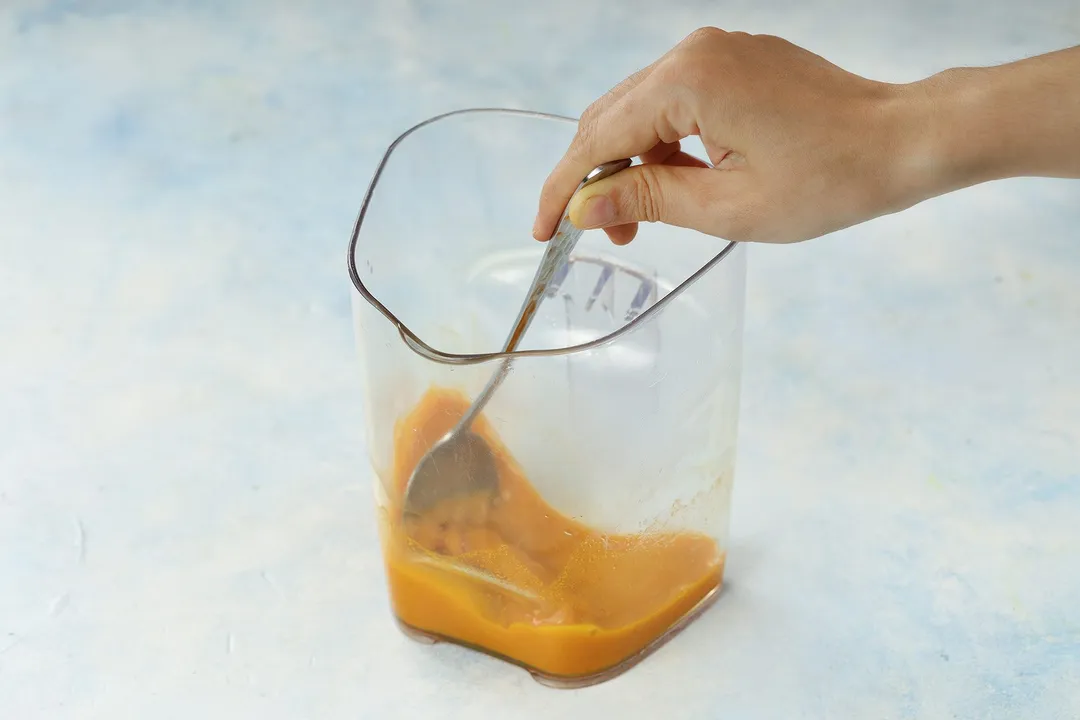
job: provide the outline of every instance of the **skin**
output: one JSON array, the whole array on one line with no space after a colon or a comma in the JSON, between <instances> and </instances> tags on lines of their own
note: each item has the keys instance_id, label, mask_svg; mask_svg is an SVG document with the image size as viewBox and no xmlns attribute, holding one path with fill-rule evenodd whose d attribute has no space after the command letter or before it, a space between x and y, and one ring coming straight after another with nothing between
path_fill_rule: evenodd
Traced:
<instances>
[{"instance_id":1,"label":"skin","mask_svg":"<svg viewBox=\"0 0 1080 720\"><path fill-rule=\"evenodd\" d=\"M603 227L615 244L630 243L640 222L660 222L694 229L728 240L779 243L800 242L904 209L935 196L991 180L1025 176L1080 178L1080 46L995 67L952 69L911 84L888 84L857 76L781 38L704 28L694 32L656 62L628 78L591 105L581 117L576 136L543 187L533 235L547 241L581 179L598 164L622 157L640 157L641 164L590 186L573 197L569 217L579 228ZM679 140L698 135L708 152L709 165L680 151Z\"/></svg>"}]
</instances>

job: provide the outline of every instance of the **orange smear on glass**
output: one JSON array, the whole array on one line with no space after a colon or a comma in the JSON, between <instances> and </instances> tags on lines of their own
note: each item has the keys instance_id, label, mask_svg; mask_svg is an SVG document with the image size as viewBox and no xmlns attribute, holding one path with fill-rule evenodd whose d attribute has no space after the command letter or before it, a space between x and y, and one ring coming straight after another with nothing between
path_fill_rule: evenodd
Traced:
<instances>
[{"instance_id":1,"label":"orange smear on glass","mask_svg":"<svg viewBox=\"0 0 1080 720\"><path fill-rule=\"evenodd\" d=\"M463 516L459 508L435 508L420 518L403 521L400 502L411 471L436 440L449 431L468 408L468 400L456 391L431 388L413 410L397 422L390 500L381 521L392 608L399 620L413 628L498 655L552 677L579 678L607 670L637 654L670 629L721 583L725 558L712 537L692 532L605 534L559 514L538 495L483 416L471 428L484 438L494 452L499 475L500 496L480 514L481 520L464 527L451 519ZM471 498L465 502L488 502L488 498Z\"/></svg>"}]
</instances>

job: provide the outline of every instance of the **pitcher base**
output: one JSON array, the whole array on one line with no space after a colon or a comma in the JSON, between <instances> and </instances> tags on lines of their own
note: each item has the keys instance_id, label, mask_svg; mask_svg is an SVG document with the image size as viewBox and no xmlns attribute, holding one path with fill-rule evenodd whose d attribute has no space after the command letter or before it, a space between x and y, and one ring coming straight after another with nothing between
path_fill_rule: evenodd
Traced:
<instances>
[{"instance_id":1,"label":"pitcher base","mask_svg":"<svg viewBox=\"0 0 1080 720\"><path fill-rule=\"evenodd\" d=\"M445 642L457 645L504 661L525 669L539 684L558 689L573 689L586 687L602 683L625 673L657 650L694 621L718 600L724 584L722 583L711 590L695 605L660 635L643 648L611 667L581 676L554 675L522 663L512 658L454 638L426 631L404 622L395 615L395 621L405 636L414 641L428 645Z\"/></svg>"}]
</instances>

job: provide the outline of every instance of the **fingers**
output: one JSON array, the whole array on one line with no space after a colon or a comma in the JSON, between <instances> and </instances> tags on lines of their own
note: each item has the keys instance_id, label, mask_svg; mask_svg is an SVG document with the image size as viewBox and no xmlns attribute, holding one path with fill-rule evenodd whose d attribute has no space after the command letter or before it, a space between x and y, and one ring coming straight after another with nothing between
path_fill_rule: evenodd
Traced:
<instances>
[{"instance_id":1,"label":"fingers","mask_svg":"<svg viewBox=\"0 0 1080 720\"><path fill-rule=\"evenodd\" d=\"M747 174L743 172L719 170L703 166L696 159L680 154L673 163L638 165L589 186L575 195L570 206L570 219L576 226L586 228L622 226L628 223L643 222L659 222L697 230L729 240L743 240L751 229L752 203Z\"/></svg>"},{"instance_id":2,"label":"fingers","mask_svg":"<svg viewBox=\"0 0 1080 720\"><path fill-rule=\"evenodd\" d=\"M661 163L678 166L693 167L708 167L708 164L688 154L681 152L679 142L672 143L661 143L640 156L644 163ZM633 222L624 224L603 227L605 232L613 243L617 245L626 245L635 238L638 230L638 222Z\"/></svg>"},{"instance_id":3,"label":"fingers","mask_svg":"<svg viewBox=\"0 0 1080 720\"><path fill-rule=\"evenodd\" d=\"M579 134L581 127L591 125L595 118L601 115L612 105L636 87L650 75L657 63L653 63L627 77L590 105L581 116L579 123ZM537 218L533 233L536 240L547 241L556 226L565 205L565 199L559 204L543 203ZM627 234L613 228L609 233L613 240ZM632 231L621 244L627 243L634 237ZM574 184L574 189L580 181L579 179Z\"/></svg>"},{"instance_id":4,"label":"fingers","mask_svg":"<svg viewBox=\"0 0 1080 720\"><path fill-rule=\"evenodd\" d=\"M636 237L638 230L638 222L633 222L620 225L605 227L604 230L613 244L621 246L629 244Z\"/></svg>"},{"instance_id":5,"label":"fingers","mask_svg":"<svg viewBox=\"0 0 1080 720\"><path fill-rule=\"evenodd\" d=\"M650 75L657 63L653 63L629 76L616 85L603 96L590 105L582 115L582 119L586 119L591 116L595 117L600 114L608 107L638 85L643 80Z\"/></svg>"},{"instance_id":6,"label":"fingers","mask_svg":"<svg viewBox=\"0 0 1080 720\"><path fill-rule=\"evenodd\" d=\"M689 154L680 151L672 154L663 161L663 164L682 167L709 168L709 164Z\"/></svg>"},{"instance_id":7,"label":"fingers","mask_svg":"<svg viewBox=\"0 0 1080 720\"><path fill-rule=\"evenodd\" d=\"M585 176L598 165L615 159L640 156L652 150L658 145L671 145L696 130L696 121L691 113L682 108L683 96L654 81L655 73L651 73L629 90L595 114L587 114L580 125L578 132L567 151L547 180L541 193L540 204L533 233L537 239L546 240L554 229L567 202Z\"/></svg>"},{"instance_id":8,"label":"fingers","mask_svg":"<svg viewBox=\"0 0 1080 720\"><path fill-rule=\"evenodd\" d=\"M640 155L642 163L663 163L673 156L680 152L681 146L679 140L671 143L666 143L662 142Z\"/></svg>"},{"instance_id":9,"label":"fingers","mask_svg":"<svg viewBox=\"0 0 1080 720\"><path fill-rule=\"evenodd\" d=\"M680 151L680 142L670 143L660 143L641 155L642 162L649 163L663 163ZM617 245L625 245L632 241L636 236L638 228L638 223L634 222L625 224L606 227L604 229L610 240Z\"/></svg>"}]
</instances>

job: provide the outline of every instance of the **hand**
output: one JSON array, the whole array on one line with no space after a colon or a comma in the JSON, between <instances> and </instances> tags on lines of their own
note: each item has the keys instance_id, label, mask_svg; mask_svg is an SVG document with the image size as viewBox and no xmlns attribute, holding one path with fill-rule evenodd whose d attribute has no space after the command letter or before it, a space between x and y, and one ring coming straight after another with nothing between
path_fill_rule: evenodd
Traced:
<instances>
[{"instance_id":1,"label":"hand","mask_svg":"<svg viewBox=\"0 0 1080 720\"><path fill-rule=\"evenodd\" d=\"M910 206L935 195L985 180L1019 174L1080 175L1080 52L1076 49L996 68L949 71L911 85L895 85L864 79L780 38L704 28L692 34L656 62L627 79L590 106L582 116L576 136L543 187L534 233L536 239L547 240L580 180L597 164L623 157L641 157L642 164L581 190L570 205L570 218L578 227L603 227L615 243L632 241L639 221L665 222L736 241L793 242L809 239ZM712 167L680 151L680 139L700 135Z\"/></svg>"},{"instance_id":2,"label":"hand","mask_svg":"<svg viewBox=\"0 0 1080 720\"><path fill-rule=\"evenodd\" d=\"M578 227L606 227L613 241L622 244L633 239L639 221L662 222L696 229L731 240L800 241L849 225L894 204L894 189L889 186L888 151L893 138L888 113L896 93L890 86L860 78L780 38L727 32L708 28L696 31L658 61L627 79L585 110L571 145L543 188L535 235L546 240L581 178L596 165L615 158L640 156L644 163L589 187L575 198L570 217ZM680 151L680 139L699 134L713 168Z\"/></svg>"}]
</instances>

